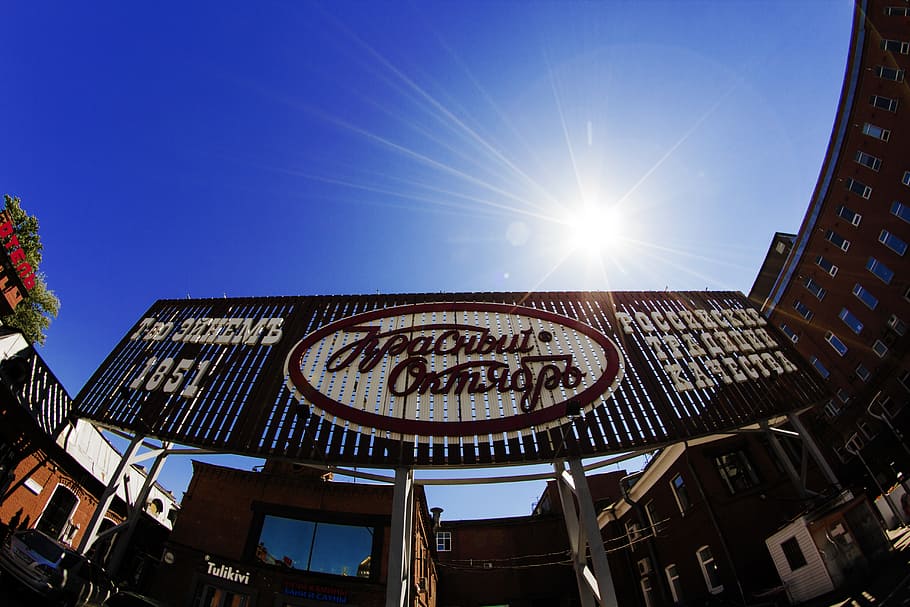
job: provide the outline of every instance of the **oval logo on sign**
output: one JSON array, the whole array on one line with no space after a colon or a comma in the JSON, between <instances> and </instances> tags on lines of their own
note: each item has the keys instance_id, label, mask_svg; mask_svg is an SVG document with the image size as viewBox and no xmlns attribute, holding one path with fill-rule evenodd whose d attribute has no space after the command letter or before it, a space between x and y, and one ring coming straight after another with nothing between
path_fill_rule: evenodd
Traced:
<instances>
[{"instance_id":1,"label":"oval logo on sign","mask_svg":"<svg viewBox=\"0 0 910 607\"><path fill-rule=\"evenodd\" d=\"M315 330L292 348L285 363L289 387L301 401L318 409L334 424L359 426L359 431L374 429L404 436L476 436L488 441L490 434L532 428L542 430L565 422L567 404L576 400L582 410L590 410L614 389L623 376L623 362L617 346L607 337L586 324L547 311L494 303L431 303L384 309L345 318Z\"/></svg>"}]
</instances>

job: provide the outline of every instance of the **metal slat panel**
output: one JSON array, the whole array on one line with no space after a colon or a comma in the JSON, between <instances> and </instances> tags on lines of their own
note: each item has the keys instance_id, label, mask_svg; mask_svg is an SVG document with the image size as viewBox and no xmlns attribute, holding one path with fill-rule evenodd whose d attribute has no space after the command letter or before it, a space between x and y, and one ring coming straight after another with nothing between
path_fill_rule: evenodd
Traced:
<instances>
[{"instance_id":1,"label":"metal slat panel","mask_svg":"<svg viewBox=\"0 0 910 607\"><path fill-rule=\"evenodd\" d=\"M74 403L79 414L102 424L187 444L255 455L281 454L306 460L394 466L413 461L417 465L530 463L562 455L608 454L722 431L818 403L829 396L814 373L770 327L763 327L775 344L769 347L745 327L732 328L721 310L749 309L744 295L730 292L573 292L569 293L467 293L170 300L156 302L93 375ZM409 345L418 337L439 336L425 325L454 322L477 327L475 335L507 340L532 327L531 352L480 354L463 345L451 353L428 353L428 369L433 372L467 362L468 383L443 385L439 393L413 391L401 397L391 395L386 384L394 365L412 358L406 351L385 355L373 376L357 372L335 376L324 369L334 343L351 343L356 334L327 333L323 351L303 352L301 360L319 397L339 404L329 412L287 382L285 360L304 337L369 312L383 331L414 326L403 334ZM484 388L486 364L504 363L512 374L527 363L533 381L546 361L570 360L589 379L604 373L598 334L614 341L626 372L613 392L586 395L581 418L539 417L564 406L582 387L543 389L530 412L522 411L515 389ZM717 372L734 372L721 364L759 372L768 354L794 368L779 376L769 365L769 376L726 384ZM715 355L698 351L703 332L739 342L744 350ZM677 315L682 325L646 332L645 327L654 312ZM666 350L678 342L682 354L661 361L644 339L653 335ZM707 386L677 389L671 365L677 364L683 381L705 380ZM35 384L29 398L58 399L52 387ZM723 326L708 330L698 320L711 311ZM385 311L404 305L423 306L399 317ZM203 329L191 338L174 339L184 326ZM283 319L279 337L265 339L274 329L269 318ZM631 333L626 333L616 311L629 312ZM404 424L371 426L390 415ZM753 317L733 313L728 317L754 325ZM435 437L424 430L436 426L459 431L443 430ZM197 394L182 395L183 387L193 384ZM164 391L167 382L182 384L177 390ZM351 410L380 417L350 417ZM527 356L545 356L542 361L525 361Z\"/></svg>"}]
</instances>

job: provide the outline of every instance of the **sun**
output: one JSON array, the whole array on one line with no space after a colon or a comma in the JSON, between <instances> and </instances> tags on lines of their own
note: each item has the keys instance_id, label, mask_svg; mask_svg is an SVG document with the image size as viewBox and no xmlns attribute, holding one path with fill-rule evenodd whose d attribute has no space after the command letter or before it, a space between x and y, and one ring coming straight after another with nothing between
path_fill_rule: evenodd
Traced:
<instances>
[{"instance_id":1,"label":"sun","mask_svg":"<svg viewBox=\"0 0 910 607\"><path fill-rule=\"evenodd\" d=\"M619 252L625 239L626 222L620 209L616 206L586 205L568 219L567 223L568 231L566 246L572 250L582 251L591 256L600 256L606 254L614 254Z\"/></svg>"}]
</instances>

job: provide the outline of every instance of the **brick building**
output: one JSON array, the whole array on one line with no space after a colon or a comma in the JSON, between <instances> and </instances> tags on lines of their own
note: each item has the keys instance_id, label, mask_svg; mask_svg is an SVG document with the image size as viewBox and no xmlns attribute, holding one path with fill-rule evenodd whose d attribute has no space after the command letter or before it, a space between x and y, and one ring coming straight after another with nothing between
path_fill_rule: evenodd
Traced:
<instances>
[{"instance_id":1,"label":"brick building","mask_svg":"<svg viewBox=\"0 0 910 607\"><path fill-rule=\"evenodd\" d=\"M578 604L578 587L571 564L571 557L561 502L554 481L549 481L531 516L478 520L441 520L435 530L439 572L439 604L444 606L477 607L483 605L509 605L513 607L564 606ZM619 480L626 475L625 471L590 475L587 480L597 507L605 507L619 497Z\"/></svg>"},{"instance_id":2,"label":"brick building","mask_svg":"<svg viewBox=\"0 0 910 607\"><path fill-rule=\"evenodd\" d=\"M111 443L89 423L69 420L72 400L40 357L21 335L15 332L7 332L1 337L0 388L0 522L22 528L36 528L66 544L78 547L110 478L120 459L120 455ZM176 499L162 487L154 485L142 510L121 577L140 581L149 565L158 561L162 545L177 511ZM128 503L133 502L146 478L145 471L136 465L121 485L101 526L103 532L125 522L129 512ZM108 557L114 537L109 534L95 545L95 552L102 560Z\"/></svg>"},{"instance_id":3,"label":"brick building","mask_svg":"<svg viewBox=\"0 0 910 607\"><path fill-rule=\"evenodd\" d=\"M764 595L781 584L764 540L814 502L823 502L836 490L828 485L811 462L806 461L806 484L792 482L767 433L749 431L704 442L680 443L660 450L643 471L623 480L624 495L598 516L608 545L621 555L625 565L613 571L615 583L634 590L635 604L651 606L704 602L717 594L735 602L762 602ZM802 455L797 445L777 440L795 468L802 468Z\"/></svg>"},{"instance_id":4,"label":"brick building","mask_svg":"<svg viewBox=\"0 0 910 607\"><path fill-rule=\"evenodd\" d=\"M892 429L907 432L906 404L910 395L907 325L910 319L910 266L907 251L910 235L910 94L905 75L910 65L910 6L902 0L858 0L844 83L831 138L816 187L791 252L770 293L763 310L771 323L785 333L837 396L825 406L814 429L839 465L839 474L856 486L873 486L866 465L885 489L897 481L897 471L910 472L910 447Z\"/></svg>"},{"instance_id":5,"label":"brick building","mask_svg":"<svg viewBox=\"0 0 910 607\"><path fill-rule=\"evenodd\" d=\"M194 473L152 591L176 607L248 607L254 605L294 606L345 603L368 606L385 605L393 493L390 486L364 483L336 482L329 475L306 467L269 460L261 471L238 470L194 461ZM415 538L412 571L412 606L435 607L437 576L429 538L431 523L422 491L418 490L414 516Z\"/></svg>"}]
</instances>

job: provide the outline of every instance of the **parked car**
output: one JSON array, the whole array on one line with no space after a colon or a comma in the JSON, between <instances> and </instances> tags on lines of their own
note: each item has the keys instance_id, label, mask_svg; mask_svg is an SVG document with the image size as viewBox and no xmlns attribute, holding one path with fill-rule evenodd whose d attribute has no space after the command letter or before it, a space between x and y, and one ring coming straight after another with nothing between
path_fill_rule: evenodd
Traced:
<instances>
[{"instance_id":1,"label":"parked car","mask_svg":"<svg viewBox=\"0 0 910 607\"><path fill-rule=\"evenodd\" d=\"M101 601L117 590L104 570L88 559L37 530L30 529L14 532L0 550L0 568L28 589L44 598L47 604L72 605L89 600Z\"/></svg>"}]
</instances>

